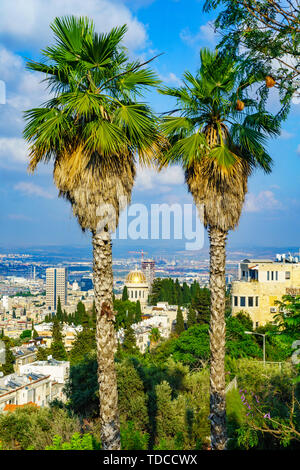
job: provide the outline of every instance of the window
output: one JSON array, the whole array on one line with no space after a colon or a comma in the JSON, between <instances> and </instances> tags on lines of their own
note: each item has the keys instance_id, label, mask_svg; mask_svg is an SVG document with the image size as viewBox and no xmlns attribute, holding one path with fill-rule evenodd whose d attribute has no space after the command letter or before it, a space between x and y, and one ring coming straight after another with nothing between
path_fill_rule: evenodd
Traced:
<instances>
[{"instance_id":1,"label":"window","mask_svg":"<svg viewBox=\"0 0 300 470\"><path fill-rule=\"evenodd\" d=\"M290 279L290 273L291 272L287 271L285 273L285 279Z\"/></svg>"},{"instance_id":2,"label":"window","mask_svg":"<svg viewBox=\"0 0 300 470\"><path fill-rule=\"evenodd\" d=\"M258 307L259 302L259 298L260 297L256 296L256 305L255 303L256 307Z\"/></svg>"},{"instance_id":3,"label":"window","mask_svg":"<svg viewBox=\"0 0 300 470\"><path fill-rule=\"evenodd\" d=\"M277 282L278 280L278 271L275 272L275 278Z\"/></svg>"},{"instance_id":4,"label":"window","mask_svg":"<svg viewBox=\"0 0 300 470\"><path fill-rule=\"evenodd\" d=\"M253 307L254 306L253 297L248 297L248 307Z\"/></svg>"},{"instance_id":5,"label":"window","mask_svg":"<svg viewBox=\"0 0 300 470\"><path fill-rule=\"evenodd\" d=\"M241 298L240 296L240 305L241 307L245 307L246 303L246 297L242 296Z\"/></svg>"},{"instance_id":6,"label":"window","mask_svg":"<svg viewBox=\"0 0 300 470\"><path fill-rule=\"evenodd\" d=\"M256 328L259 326L259 322L256 322Z\"/></svg>"},{"instance_id":7,"label":"window","mask_svg":"<svg viewBox=\"0 0 300 470\"><path fill-rule=\"evenodd\" d=\"M234 306L237 307L238 305L238 297L236 296L234 296Z\"/></svg>"},{"instance_id":8,"label":"window","mask_svg":"<svg viewBox=\"0 0 300 470\"><path fill-rule=\"evenodd\" d=\"M273 282L274 278L274 271L271 271L271 279Z\"/></svg>"},{"instance_id":9,"label":"window","mask_svg":"<svg viewBox=\"0 0 300 470\"><path fill-rule=\"evenodd\" d=\"M242 274L243 277L245 277L245 271L243 271Z\"/></svg>"},{"instance_id":10,"label":"window","mask_svg":"<svg viewBox=\"0 0 300 470\"><path fill-rule=\"evenodd\" d=\"M270 273L271 272L267 271L267 279L269 282L270 278Z\"/></svg>"}]
</instances>

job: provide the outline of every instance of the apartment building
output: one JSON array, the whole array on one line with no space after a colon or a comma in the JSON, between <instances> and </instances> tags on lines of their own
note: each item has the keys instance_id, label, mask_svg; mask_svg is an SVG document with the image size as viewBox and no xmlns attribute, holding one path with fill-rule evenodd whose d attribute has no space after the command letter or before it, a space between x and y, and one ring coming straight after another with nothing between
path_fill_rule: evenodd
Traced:
<instances>
[{"instance_id":1,"label":"apartment building","mask_svg":"<svg viewBox=\"0 0 300 470\"><path fill-rule=\"evenodd\" d=\"M20 375L15 373L0 377L0 412L7 411L11 405L20 406L30 403L32 403L40 407L47 406L52 397L51 396L51 379L50 375L36 374L33 373Z\"/></svg>"},{"instance_id":2,"label":"apartment building","mask_svg":"<svg viewBox=\"0 0 300 470\"><path fill-rule=\"evenodd\" d=\"M239 265L239 280L232 283L232 314L234 315L242 311L247 312L250 316L255 327L263 325L274 320L274 315L278 314L278 308L275 301L281 300L283 295L300 295L300 264L298 258L287 257L277 255L277 260L244 259Z\"/></svg>"}]
</instances>

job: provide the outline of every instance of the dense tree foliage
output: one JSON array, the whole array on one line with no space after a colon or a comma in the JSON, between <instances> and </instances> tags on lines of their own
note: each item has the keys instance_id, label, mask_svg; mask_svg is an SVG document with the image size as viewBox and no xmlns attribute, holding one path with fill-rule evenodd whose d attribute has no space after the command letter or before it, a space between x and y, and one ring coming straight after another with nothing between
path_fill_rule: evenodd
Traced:
<instances>
[{"instance_id":1,"label":"dense tree foliage","mask_svg":"<svg viewBox=\"0 0 300 470\"><path fill-rule=\"evenodd\" d=\"M174 280L170 278L156 278L153 283L152 288L152 292L149 299L151 305L156 305L158 302L163 301L167 302L171 305L185 306L189 304L196 298L200 295L200 297L204 289L201 289L199 283L195 281L189 286L185 281L181 286L177 278L174 282ZM209 290L204 288L205 292Z\"/></svg>"},{"instance_id":2,"label":"dense tree foliage","mask_svg":"<svg viewBox=\"0 0 300 470\"><path fill-rule=\"evenodd\" d=\"M285 105L282 110L282 117L286 117L291 97L300 98L300 55L299 51L300 41L300 23L299 4L298 0L283 1L279 0L205 0L205 11L218 8L218 15L214 24L216 29L221 33L222 39L219 46L233 56L245 61L246 66L260 76L262 85L266 82L268 87L278 87L282 103ZM266 98L266 89L262 86L260 90L262 98Z\"/></svg>"}]
</instances>

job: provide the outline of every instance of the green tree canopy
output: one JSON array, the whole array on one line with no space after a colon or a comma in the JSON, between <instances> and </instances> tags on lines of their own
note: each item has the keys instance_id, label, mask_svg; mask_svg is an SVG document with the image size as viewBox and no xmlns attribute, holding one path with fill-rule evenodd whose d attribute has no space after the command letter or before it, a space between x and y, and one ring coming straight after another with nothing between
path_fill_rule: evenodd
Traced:
<instances>
[{"instance_id":1,"label":"green tree canopy","mask_svg":"<svg viewBox=\"0 0 300 470\"><path fill-rule=\"evenodd\" d=\"M289 103L292 96L300 97L299 87L300 83L300 25L299 4L298 0L281 1L265 0L253 0L249 1L239 0L205 0L204 11L218 8L218 14L214 24L216 29L221 33L222 37L219 47L227 51L234 57L242 58L246 61L248 68L260 74L262 80L266 80L268 86L278 86L282 102L287 106L281 116L286 117ZM261 88L262 95L265 99L265 89Z\"/></svg>"}]
</instances>

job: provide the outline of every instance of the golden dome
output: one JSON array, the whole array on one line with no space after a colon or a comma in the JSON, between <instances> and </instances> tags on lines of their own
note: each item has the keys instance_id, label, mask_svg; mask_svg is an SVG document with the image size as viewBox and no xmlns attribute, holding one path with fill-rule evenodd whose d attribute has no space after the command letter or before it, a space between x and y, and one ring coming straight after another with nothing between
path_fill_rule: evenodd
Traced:
<instances>
[{"instance_id":1,"label":"golden dome","mask_svg":"<svg viewBox=\"0 0 300 470\"><path fill-rule=\"evenodd\" d=\"M128 274L126 279L126 283L143 284L147 283L146 277L145 276L142 271L137 270L133 270L135 271L132 271Z\"/></svg>"}]
</instances>

